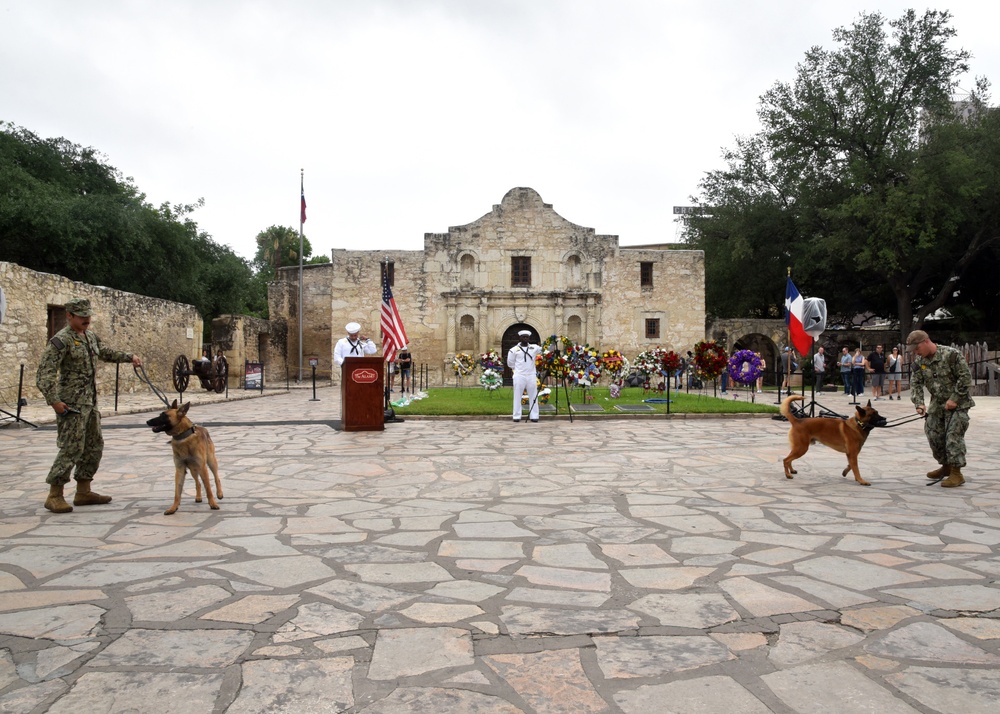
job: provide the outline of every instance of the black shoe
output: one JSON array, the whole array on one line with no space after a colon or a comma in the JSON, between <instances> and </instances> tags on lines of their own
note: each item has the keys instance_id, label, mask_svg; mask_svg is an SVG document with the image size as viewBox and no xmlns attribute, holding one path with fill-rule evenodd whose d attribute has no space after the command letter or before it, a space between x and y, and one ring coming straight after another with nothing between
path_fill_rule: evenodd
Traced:
<instances>
[{"instance_id":1,"label":"black shoe","mask_svg":"<svg viewBox=\"0 0 1000 714\"><path fill-rule=\"evenodd\" d=\"M540 420L536 419L531 419L530 421L533 423L536 423Z\"/></svg>"},{"instance_id":2,"label":"black shoe","mask_svg":"<svg viewBox=\"0 0 1000 714\"><path fill-rule=\"evenodd\" d=\"M513 419L512 421L515 423L520 423L521 420L519 419Z\"/></svg>"}]
</instances>

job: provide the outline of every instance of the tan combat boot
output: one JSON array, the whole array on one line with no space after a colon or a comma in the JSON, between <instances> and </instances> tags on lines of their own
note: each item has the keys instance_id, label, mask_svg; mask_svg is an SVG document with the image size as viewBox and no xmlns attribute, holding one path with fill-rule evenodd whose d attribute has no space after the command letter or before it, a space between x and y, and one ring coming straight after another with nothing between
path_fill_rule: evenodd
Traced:
<instances>
[{"instance_id":1,"label":"tan combat boot","mask_svg":"<svg viewBox=\"0 0 1000 714\"><path fill-rule=\"evenodd\" d=\"M98 505L110 503L112 501L112 497L98 494L91 491L91 483L89 480L85 481L77 481L77 489L73 500L74 506Z\"/></svg>"},{"instance_id":2,"label":"tan combat boot","mask_svg":"<svg viewBox=\"0 0 1000 714\"><path fill-rule=\"evenodd\" d=\"M950 467L947 465L941 465L938 469L928 472L926 475L928 479L942 479L948 476Z\"/></svg>"},{"instance_id":3,"label":"tan combat boot","mask_svg":"<svg viewBox=\"0 0 1000 714\"><path fill-rule=\"evenodd\" d=\"M64 485L50 485L50 489L49 494L44 504L46 509L54 513L67 513L73 511L73 507L68 504L64 499Z\"/></svg>"},{"instance_id":4,"label":"tan combat boot","mask_svg":"<svg viewBox=\"0 0 1000 714\"><path fill-rule=\"evenodd\" d=\"M961 468L956 466L950 468L949 475L945 480L941 482L941 487L950 488L962 486L965 482L965 480L961 472Z\"/></svg>"}]
</instances>

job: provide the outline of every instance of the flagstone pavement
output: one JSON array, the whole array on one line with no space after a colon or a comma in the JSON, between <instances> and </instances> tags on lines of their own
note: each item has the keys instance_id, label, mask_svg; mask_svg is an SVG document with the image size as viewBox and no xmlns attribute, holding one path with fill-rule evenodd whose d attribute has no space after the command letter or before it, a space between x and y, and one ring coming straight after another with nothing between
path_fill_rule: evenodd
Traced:
<instances>
[{"instance_id":1,"label":"flagstone pavement","mask_svg":"<svg viewBox=\"0 0 1000 714\"><path fill-rule=\"evenodd\" d=\"M768 418L543 419L537 424L495 420L407 419L374 433L338 432L340 392L327 388L276 392L257 399L196 398L190 416L213 431L226 493L217 512L195 502L190 479L179 512L164 516L173 494L171 447L144 425L155 405L136 396L104 418L105 456L94 489L114 496L114 502L55 516L42 508L45 476L55 453L55 433L45 409L30 411L42 428L5 425L0 436L0 712L316 712L457 714L859 712L997 712L1000 691L1000 398L978 398L969 435L968 485L955 490L926 485L931 459L919 422L874 432L859 459L870 488L841 477L844 455L817 445L799 462L795 480L782 477L788 424ZM890 420L913 413L909 402L878 402ZM824 404L848 411L848 397L828 394Z\"/></svg>"}]
</instances>

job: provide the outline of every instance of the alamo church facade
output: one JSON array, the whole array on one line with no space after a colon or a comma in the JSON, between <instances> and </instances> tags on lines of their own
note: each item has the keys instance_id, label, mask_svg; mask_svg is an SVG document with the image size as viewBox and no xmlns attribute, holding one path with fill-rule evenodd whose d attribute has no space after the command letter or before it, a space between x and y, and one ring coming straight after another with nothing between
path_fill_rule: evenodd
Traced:
<instances>
[{"instance_id":1,"label":"alamo church facade","mask_svg":"<svg viewBox=\"0 0 1000 714\"><path fill-rule=\"evenodd\" d=\"M404 323L415 365L427 364L430 387L453 382L452 359L459 352L477 355L491 349L506 353L521 329L529 328L539 342L556 333L603 350L618 349L629 358L656 345L683 353L705 338L704 255L701 251L667 249L666 245L621 247L616 235L603 235L564 219L531 188L514 188L487 214L469 224L450 227L446 233L425 233L423 251L332 250L331 263L303 266L303 358L308 378L310 357L317 359L317 376L339 382L340 375L332 370L332 350L350 320L362 323L362 331L380 346L381 262L388 260L393 293ZM270 317L286 327L288 369L293 378L298 370L298 267L281 269L269 289Z\"/></svg>"}]
</instances>

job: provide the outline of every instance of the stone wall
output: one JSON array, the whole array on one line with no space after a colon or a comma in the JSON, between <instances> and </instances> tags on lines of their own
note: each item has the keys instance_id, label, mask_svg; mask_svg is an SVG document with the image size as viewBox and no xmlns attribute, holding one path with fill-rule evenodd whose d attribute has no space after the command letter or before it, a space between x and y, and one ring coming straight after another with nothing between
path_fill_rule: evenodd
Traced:
<instances>
[{"instance_id":1,"label":"stone wall","mask_svg":"<svg viewBox=\"0 0 1000 714\"><path fill-rule=\"evenodd\" d=\"M246 361L263 363L265 386L282 386L286 379L287 328L284 322L278 322L240 315L224 315L212 320L212 341L215 351L221 350L229 365L228 384L230 389L242 388L245 375L245 365Z\"/></svg>"},{"instance_id":2,"label":"stone wall","mask_svg":"<svg viewBox=\"0 0 1000 714\"><path fill-rule=\"evenodd\" d=\"M645 246L639 249L618 247L618 236L604 235L564 219L531 188L514 188L491 211L472 223L450 227L446 233L426 233L423 251L333 250L330 265L310 266L304 275L304 342L307 353L317 350L321 375L327 376L334 344L343 336L345 323L359 321L363 333L380 343L379 325L381 261L388 259L394 266L393 292L405 326L416 365L427 364L432 386L451 381L451 360L456 352L480 353L489 349L500 350L514 326L529 325L543 338L557 333L602 349L617 348L629 356L658 345L685 351L704 338L704 254L700 251L670 250ZM281 269L268 294L271 318L288 324L289 365L297 360L298 268ZM512 286L511 265L514 257L531 259L531 286ZM653 263L653 286L640 286L640 263ZM646 339L645 319L660 319L660 337Z\"/></svg>"},{"instance_id":3,"label":"stone wall","mask_svg":"<svg viewBox=\"0 0 1000 714\"><path fill-rule=\"evenodd\" d=\"M25 364L24 393L29 402L40 400L41 396L35 387L35 377L41 355L48 339L48 323L50 308L57 312L70 298L79 297L90 299L94 310L91 328L108 347L138 354L142 358L147 375L164 392L172 390L172 364L180 353L191 359L201 355L203 320L192 306L78 282L56 275L33 271L12 263L0 262L0 286L4 290L7 306L6 315L0 327L0 404L16 404L19 365ZM124 364L119 367L119 394L149 389L136 378L131 365ZM98 389L101 394L114 393L116 365L101 362L97 370Z\"/></svg>"}]
</instances>

